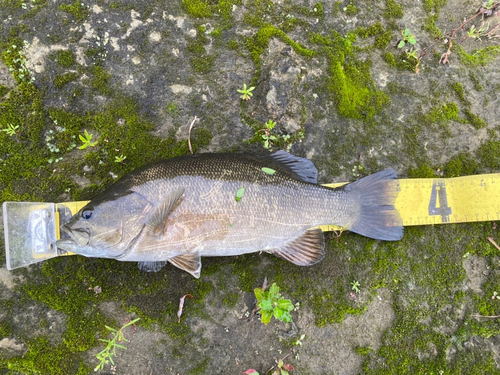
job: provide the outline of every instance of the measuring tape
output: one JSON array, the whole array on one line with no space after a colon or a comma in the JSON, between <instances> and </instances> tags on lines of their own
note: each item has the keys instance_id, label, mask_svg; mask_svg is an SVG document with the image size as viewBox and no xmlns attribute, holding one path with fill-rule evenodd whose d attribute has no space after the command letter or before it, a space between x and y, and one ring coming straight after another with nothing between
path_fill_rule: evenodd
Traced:
<instances>
[{"instance_id":1,"label":"measuring tape","mask_svg":"<svg viewBox=\"0 0 500 375\"><path fill-rule=\"evenodd\" d=\"M396 180L399 192L394 206L400 214L403 226L443 224L500 220L500 174L492 174L478 175L450 178L408 179ZM323 231L339 230L340 228L330 225L320 226ZM325 184L329 187L337 187L344 184Z\"/></svg>"}]
</instances>

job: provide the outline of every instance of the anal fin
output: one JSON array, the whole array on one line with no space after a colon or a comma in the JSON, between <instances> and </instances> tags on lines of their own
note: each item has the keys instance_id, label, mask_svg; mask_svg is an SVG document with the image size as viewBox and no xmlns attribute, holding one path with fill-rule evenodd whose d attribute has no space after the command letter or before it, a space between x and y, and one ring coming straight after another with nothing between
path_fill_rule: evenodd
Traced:
<instances>
[{"instance_id":1,"label":"anal fin","mask_svg":"<svg viewBox=\"0 0 500 375\"><path fill-rule=\"evenodd\" d=\"M202 263L201 265L201 258L198 252L190 254L181 255L168 259L168 261L177 267L191 274L196 278L200 277Z\"/></svg>"},{"instance_id":2,"label":"anal fin","mask_svg":"<svg viewBox=\"0 0 500 375\"><path fill-rule=\"evenodd\" d=\"M325 254L324 247L325 249L325 242L323 232L319 229L312 229L306 231L303 235L287 244L281 248L270 251L271 253L296 265L303 266L308 266L316 264L324 258Z\"/></svg>"},{"instance_id":3,"label":"anal fin","mask_svg":"<svg viewBox=\"0 0 500 375\"><path fill-rule=\"evenodd\" d=\"M151 262L138 262L138 266L141 271L150 272L157 272L168 262L164 261L155 261Z\"/></svg>"}]
</instances>

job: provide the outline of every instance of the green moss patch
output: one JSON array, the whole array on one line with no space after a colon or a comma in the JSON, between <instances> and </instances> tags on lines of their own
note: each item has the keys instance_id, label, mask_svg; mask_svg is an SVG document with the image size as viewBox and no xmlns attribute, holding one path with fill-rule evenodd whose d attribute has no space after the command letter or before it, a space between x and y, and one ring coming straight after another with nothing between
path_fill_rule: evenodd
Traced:
<instances>
[{"instance_id":1,"label":"green moss patch","mask_svg":"<svg viewBox=\"0 0 500 375\"><path fill-rule=\"evenodd\" d=\"M82 22L88 17L89 13L89 8L80 1L79 0L75 0L73 3L69 4L60 4L59 9L72 15L76 21L81 22Z\"/></svg>"},{"instance_id":2,"label":"green moss patch","mask_svg":"<svg viewBox=\"0 0 500 375\"><path fill-rule=\"evenodd\" d=\"M253 59L257 69L257 72L260 72L261 61L260 56L268 46L270 39L276 37L293 48L295 52L302 56L313 57L317 55L316 51L308 49L291 39L285 32L274 26L266 24L252 37L246 38L246 46L249 51L251 56Z\"/></svg>"},{"instance_id":3,"label":"green moss patch","mask_svg":"<svg viewBox=\"0 0 500 375\"><path fill-rule=\"evenodd\" d=\"M197 36L190 41L187 48L191 55L190 60L191 65L194 71L201 74L205 74L209 72L213 69L215 62L215 56L207 53L204 46L209 42L207 37L205 35L205 27L201 26L198 26L197 31Z\"/></svg>"},{"instance_id":4,"label":"green moss patch","mask_svg":"<svg viewBox=\"0 0 500 375\"><path fill-rule=\"evenodd\" d=\"M468 154L463 153L456 156L449 160L445 165L443 169L446 178L453 177L464 176L468 175L472 175L476 173L478 166L477 162Z\"/></svg>"},{"instance_id":5,"label":"green moss patch","mask_svg":"<svg viewBox=\"0 0 500 375\"><path fill-rule=\"evenodd\" d=\"M472 68L480 66L484 66L496 58L500 53L500 46L490 46L475 50L470 54L464 51L462 47L459 46L458 51L459 56L462 63L466 66Z\"/></svg>"},{"instance_id":6,"label":"green moss patch","mask_svg":"<svg viewBox=\"0 0 500 375\"><path fill-rule=\"evenodd\" d=\"M492 171L496 171L500 169L500 141L495 140L491 140L481 145L477 152L477 155L482 165Z\"/></svg>"},{"instance_id":7,"label":"green moss patch","mask_svg":"<svg viewBox=\"0 0 500 375\"><path fill-rule=\"evenodd\" d=\"M72 66L76 63L76 57L74 53L70 50L61 50L56 53L56 60L59 65L65 68L68 68Z\"/></svg>"},{"instance_id":8,"label":"green moss patch","mask_svg":"<svg viewBox=\"0 0 500 375\"><path fill-rule=\"evenodd\" d=\"M71 73L67 73L60 75L58 75L54 77L54 86L58 88L62 88L63 87L67 84L74 81L79 77L78 73L70 72Z\"/></svg>"},{"instance_id":9,"label":"green moss patch","mask_svg":"<svg viewBox=\"0 0 500 375\"><path fill-rule=\"evenodd\" d=\"M359 119L369 119L375 114L379 112L391 102L388 95L376 89L369 69L371 64L369 60L363 61L356 59L356 53L357 49L354 45L356 38L356 34L348 34L344 39L338 32L332 32L331 37L326 37L316 34L311 35L311 42L318 44L323 45L322 53L328 57L329 61L328 91L332 94L335 103L341 116Z\"/></svg>"},{"instance_id":10,"label":"green moss patch","mask_svg":"<svg viewBox=\"0 0 500 375\"><path fill-rule=\"evenodd\" d=\"M222 29L230 28L233 24L232 10L234 5L240 5L243 0L220 0L216 1L210 0L182 0L182 6L189 15L196 18L204 18L221 17L220 25Z\"/></svg>"},{"instance_id":11,"label":"green moss patch","mask_svg":"<svg viewBox=\"0 0 500 375\"><path fill-rule=\"evenodd\" d=\"M405 52L401 52L397 57L392 53L388 51L385 51L382 56L383 60L388 64L400 70L405 70L415 72L418 63L418 59L411 55Z\"/></svg>"},{"instance_id":12,"label":"green moss patch","mask_svg":"<svg viewBox=\"0 0 500 375\"><path fill-rule=\"evenodd\" d=\"M403 7L395 1L393 0L386 0L386 8L384 12L384 15L388 18L396 18L398 19L403 17Z\"/></svg>"}]
</instances>

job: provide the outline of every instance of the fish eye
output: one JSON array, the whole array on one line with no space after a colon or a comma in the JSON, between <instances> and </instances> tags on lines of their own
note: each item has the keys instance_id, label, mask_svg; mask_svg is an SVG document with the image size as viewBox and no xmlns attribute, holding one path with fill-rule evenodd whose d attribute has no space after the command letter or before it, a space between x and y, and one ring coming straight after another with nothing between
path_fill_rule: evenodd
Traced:
<instances>
[{"instance_id":1,"label":"fish eye","mask_svg":"<svg viewBox=\"0 0 500 375\"><path fill-rule=\"evenodd\" d=\"M92 217L93 211L91 210L86 210L84 211L83 211L81 216L82 216L83 219L88 220Z\"/></svg>"}]
</instances>

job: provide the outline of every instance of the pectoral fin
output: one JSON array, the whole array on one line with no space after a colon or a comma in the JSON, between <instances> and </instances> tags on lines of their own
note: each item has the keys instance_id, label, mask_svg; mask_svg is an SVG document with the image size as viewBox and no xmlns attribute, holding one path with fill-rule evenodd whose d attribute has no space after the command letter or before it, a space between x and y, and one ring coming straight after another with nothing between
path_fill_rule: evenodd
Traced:
<instances>
[{"instance_id":1,"label":"pectoral fin","mask_svg":"<svg viewBox=\"0 0 500 375\"><path fill-rule=\"evenodd\" d=\"M296 265L303 266L309 266L317 263L322 260L325 254L324 247L325 247L324 236L320 229L311 229L313 230L308 230L300 237L281 248L270 251L273 254L281 258L289 261Z\"/></svg>"},{"instance_id":2,"label":"pectoral fin","mask_svg":"<svg viewBox=\"0 0 500 375\"><path fill-rule=\"evenodd\" d=\"M138 266L141 271L150 272L157 272L168 262L164 261L161 261L157 262L138 262Z\"/></svg>"},{"instance_id":3,"label":"pectoral fin","mask_svg":"<svg viewBox=\"0 0 500 375\"><path fill-rule=\"evenodd\" d=\"M163 235L166 224L167 218L169 214L174 207L177 202L184 193L185 189L183 188L178 188L170 193L163 201L154 208L150 215L146 224L149 229L155 236L160 237Z\"/></svg>"},{"instance_id":4,"label":"pectoral fin","mask_svg":"<svg viewBox=\"0 0 500 375\"><path fill-rule=\"evenodd\" d=\"M200 278L201 266L201 258L198 252L196 253L188 254L184 255L180 255L167 260L175 266L191 274L196 278Z\"/></svg>"}]
</instances>

